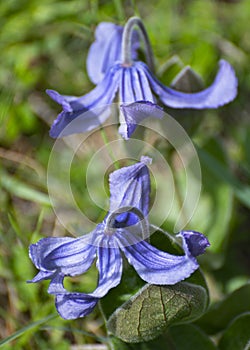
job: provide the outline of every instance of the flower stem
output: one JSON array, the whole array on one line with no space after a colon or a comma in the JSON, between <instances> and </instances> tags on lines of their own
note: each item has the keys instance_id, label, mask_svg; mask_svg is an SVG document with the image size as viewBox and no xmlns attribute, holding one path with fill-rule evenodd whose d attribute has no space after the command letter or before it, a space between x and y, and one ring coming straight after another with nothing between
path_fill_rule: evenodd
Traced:
<instances>
[{"instance_id":1,"label":"flower stem","mask_svg":"<svg viewBox=\"0 0 250 350\"><path fill-rule=\"evenodd\" d=\"M127 22L124 28L122 39L122 61L124 65L131 65L133 61L132 58L132 38L133 30L135 26L138 27L138 30L140 37L144 44L146 59L148 65L152 72L154 70L153 53L147 33L143 23L139 17L131 17Z\"/></svg>"},{"instance_id":2,"label":"flower stem","mask_svg":"<svg viewBox=\"0 0 250 350\"><path fill-rule=\"evenodd\" d=\"M116 170L119 169L119 161L117 161L113 151L111 147L110 148L110 144L106 133L103 127L101 125L100 130L101 136L105 145L106 145L108 152L109 155L113 162L114 167Z\"/></svg>"}]
</instances>

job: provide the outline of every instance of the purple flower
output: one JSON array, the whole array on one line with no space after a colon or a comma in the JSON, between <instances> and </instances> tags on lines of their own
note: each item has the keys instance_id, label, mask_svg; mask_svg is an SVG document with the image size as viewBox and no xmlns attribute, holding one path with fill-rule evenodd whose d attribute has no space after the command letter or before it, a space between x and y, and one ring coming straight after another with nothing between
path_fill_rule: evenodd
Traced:
<instances>
[{"instance_id":1,"label":"purple flower","mask_svg":"<svg viewBox=\"0 0 250 350\"><path fill-rule=\"evenodd\" d=\"M132 17L127 22L124 28L111 23L101 23L96 29L96 41L91 45L87 59L87 70L91 80L98 85L94 89L82 97L60 95L57 91L47 90L48 95L64 108L54 122L50 131L50 136L56 138L92 130L105 121L111 113L109 107L119 93L119 103L125 104L120 114L120 133L125 139L129 138L135 129L137 124L149 115L140 113L140 117L126 113L126 105L137 102L151 105L151 116L158 118L163 116L163 112L159 113L159 108L156 104L157 98L165 105L172 108L191 108L195 109L216 108L233 100L237 93L237 80L234 70L227 61L221 59L219 70L212 85L202 91L190 93L180 92L164 85L153 75L153 56L151 46L144 26L140 18ZM139 36L144 43L145 54L148 65L136 60L139 46ZM133 29L137 26L138 32Z\"/></svg>"},{"instance_id":2,"label":"purple flower","mask_svg":"<svg viewBox=\"0 0 250 350\"><path fill-rule=\"evenodd\" d=\"M191 108L195 109L216 108L221 106L233 100L237 93L237 79L234 71L230 64L225 60L221 60L219 64L219 70L213 83L207 88L199 92L193 93L186 93L175 90L165 86L161 83L156 78L145 63L138 61L129 66L117 63L110 67L101 81L92 91L82 97L64 96L52 90L47 90L47 94L60 105L62 105L63 110L58 116L51 128L50 132L50 136L54 138L61 137L71 134L85 132L93 129L102 123L108 118L109 114L108 110L104 106L110 105L114 100L118 91L119 93L119 101L123 104L130 104L136 102L149 102L155 105L157 96L164 105L174 108ZM120 119L120 125L125 124L122 128L121 134L124 138L128 138L131 134L126 129L127 125L121 112Z\"/></svg>"},{"instance_id":3,"label":"purple flower","mask_svg":"<svg viewBox=\"0 0 250 350\"><path fill-rule=\"evenodd\" d=\"M110 211L102 223L98 224L95 230L88 234L78 238L63 237L57 238L53 237L45 238L30 246L29 255L34 264L40 271L30 282L37 282L47 279L51 280L48 292L55 295L55 301L58 312L64 319L72 319L85 316L91 312L100 298L107 294L110 289L115 287L120 283L122 272L122 252L143 280L149 283L161 285L174 284L190 276L199 266L195 257L204 252L209 243L205 236L197 232L191 231L181 231L178 236L182 238L182 244L184 255L174 255L158 250L143 239L148 235L149 225L147 219L149 208L150 180L147 164L151 161L148 157L142 157L140 162L113 172L110 176ZM99 272L98 287L91 294L67 291L63 284L65 276L75 276L85 273L93 263L97 256L96 266ZM145 237L140 236L141 232Z\"/></svg>"}]
</instances>

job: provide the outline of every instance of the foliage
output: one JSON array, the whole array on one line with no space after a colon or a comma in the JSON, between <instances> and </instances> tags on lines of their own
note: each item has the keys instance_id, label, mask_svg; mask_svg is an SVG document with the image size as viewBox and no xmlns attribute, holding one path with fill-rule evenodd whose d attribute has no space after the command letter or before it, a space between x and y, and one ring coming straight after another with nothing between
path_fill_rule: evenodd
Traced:
<instances>
[{"instance_id":1,"label":"foliage","mask_svg":"<svg viewBox=\"0 0 250 350\"><path fill-rule=\"evenodd\" d=\"M139 0L135 1L35 0L13 0L0 2L1 48L0 85L1 89L0 104L0 306L0 347L7 349L68 349L74 344L87 344L102 343L114 349L146 349L165 348L182 350L193 349L247 349L249 345L249 266L250 242L249 230L250 190L250 106L249 102L250 4L247 0L228 1L176 0L157 0L152 3ZM145 343L129 344L111 336L107 337L100 309L85 318L68 322L55 315L53 296L47 294L47 284L35 285L25 284L36 273L28 256L28 246L44 236L65 235L66 231L55 215L47 185L46 172L54 142L48 137L48 126L57 114L58 108L45 94L45 88L53 88L65 94L81 95L93 88L87 76L85 63L88 49L94 38L94 27L101 21L112 21L122 25L129 16L137 14L142 18L148 31L155 55L157 73L163 83L168 84L186 64L203 77L206 86L213 80L219 58L225 58L235 67L239 81L239 95L234 102L217 110L207 111L194 116L198 123L191 128L192 111L178 113L178 119L194 142L200 160L203 184L197 209L187 227L203 232L211 240L211 248L199 261L207 281L211 302L207 312L196 322L168 326L163 325L164 333L158 338ZM93 135L88 146L73 158L70 176L75 199L82 211L98 223L104 215L99 206L94 204L86 189L85 174L94 149L103 146L102 133L98 132ZM72 227L75 215L71 206L64 206L65 194L65 172L64 165L71 161L71 154L65 144L63 152L56 153L55 162L50 181L56 184L56 199L60 212L64 214L66 228ZM111 320L119 316L130 296L136 300L143 282L133 277L136 288L130 288L125 279L119 288L124 288L125 294L120 294L120 289L114 289L103 301L102 310L109 320L110 331L116 335ZM93 183L96 198L101 199L104 210L107 204L103 194L107 187L98 176L100 164L89 170L89 178ZM89 271L89 275L80 280L70 280L66 282L73 288L88 290L95 289L96 271ZM177 213L180 209L178 199L174 204L167 221L162 224L164 230L173 231ZM185 177L182 169L173 161L181 201L184 197ZM165 152L165 156L171 155L171 150L166 150L160 141L156 140L154 146ZM88 232L88 228L79 225L73 229L80 234ZM112 306L113 300L120 308L116 315L106 305ZM154 241L163 249L161 238ZM163 179L158 185L163 187L167 183ZM128 269L127 276L133 275L133 271ZM112 132L106 132L112 138Z\"/></svg>"}]
</instances>

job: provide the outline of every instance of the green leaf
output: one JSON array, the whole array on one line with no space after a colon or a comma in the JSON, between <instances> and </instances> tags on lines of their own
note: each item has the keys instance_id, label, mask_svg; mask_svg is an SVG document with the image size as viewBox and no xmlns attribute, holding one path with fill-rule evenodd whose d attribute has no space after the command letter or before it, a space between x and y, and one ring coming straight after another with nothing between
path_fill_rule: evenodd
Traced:
<instances>
[{"instance_id":1,"label":"green leaf","mask_svg":"<svg viewBox=\"0 0 250 350\"><path fill-rule=\"evenodd\" d=\"M113 312L136 293L145 285L145 281L142 280L134 269L131 265L129 265L126 259L124 259L123 266L123 273L122 278L120 283L117 287L112 289L105 297L101 299L101 304L102 310L107 320ZM174 236L167 234L163 231L154 227L153 226L154 234L151 235L150 240L151 244L160 249L172 254L183 254L183 251L180 245L176 240ZM199 280L193 283L202 284L203 278L202 276Z\"/></svg>"},{"instance_id":2,"label":"green leaf","mask_svg":"<svg viewBox=\"0 0 250 350\"><path fill-rule=\"evenodd\" d=\"M233 321L225 332L220 340L219 345L219 349L222 350L249 350L250 348L250 312L241 315L235 319Z\"/></svg>"},{"instance_id":3,"label":"green leaf","mask_svg":"<svg viewBox=\"0 0 250 350\"><path fill-rule=\"evenodd\" d=\"M158 286L146 284L142 289L126 302L112 314L107 323L107 327L110 332L117 337L126 342L137 342L148 341L155 338L165 331L170 325L179 324L192 321L200 317L206 309L208 301L208 297L206 289L201 286L186 282L181 282L171 286Z\"/></svg>"},{"instance_id":4,"label":"green leaf","mask_svg":"<svg viewBox=\"0 0 250 350\"><path fill-rule=\"evenodd\" d=\"M173 349L180 350L192 350L196 349L209 350L216 350L216 347L207 335L204 333L197 327L192 324L186 324L184 325L183 325L171 327L168 333L169 338L171 338L172 342L174 345Z\"/></svg>"},{"instance_id":5,"label":"green leaf","mask_svg":"<svg viewBox=\"0 0 250 350\"><path fill-rule=\"evenodd\" d=\"M249 299L250 291L250 282L244 286L238 289L232 293L223 300L212 305L205 315L196 323L202 328L209 334L214 334L221 331L226 328L231 321L240 314L244 312L248 312L250 309L250 297Z\"/></svg>"},{"instance_id":6,"label":"green leaf","mask_svg":"<svg viewBox=\"0 0 250 350\"><path fill-rule=\"evenodd\" d=\"M137 343L125 343L119 339L112 337L111 340L112 346L112 350L164 350L168 349L175 350L191 350L195 349L210 350L216 350L216 347L206 334L202 332L199 328L191 324L186 324L184 325L174 326L169 328L167 332L155 339L147 342Z\"/></svg>"},{"instance_id":7,"label":"green leaf","mask_svg":"<svg viewBox=\"0 0 250 350\"><path fill-rule=\"evenodd\" d=\"M100 302L103 314L107 320L113 312L126 301L134 295L145 283L139 276L131 266L125 260L123 263L124 265L122 278L120 284L115 288L111 289L107 295L103 298L102 298Z\"/></svg>"}]
</instances>

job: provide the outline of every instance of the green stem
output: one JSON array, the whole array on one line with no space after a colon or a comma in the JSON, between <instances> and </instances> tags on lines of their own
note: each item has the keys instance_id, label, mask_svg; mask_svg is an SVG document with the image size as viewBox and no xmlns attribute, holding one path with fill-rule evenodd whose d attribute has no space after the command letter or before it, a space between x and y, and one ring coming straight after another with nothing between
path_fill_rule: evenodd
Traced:
<instances>
[{"instance_id":1,"label":"green stem","mask_svg":"<svg viewBox=\"0 0 250 350\"><path fill-rule=\"evenodd\" d=\"M105 145L106 145L109 155L113 162L114 167L116 170L120 168L119 163L119 161L117 161L112 149L110 146L110 144L105 131L102 126L100 129L100 131L101 135Z\"/></svg>"},{"instance_id":2,"label":"green stem","mask_svg":"<svg viewBox=\"0 0 250 350\"><path fill-rule=\"evenodd\" d=\"M127 22L124 28L122 39L122 61L124 65L132 65L133 62L132 57L132 37L133 31L135 26L138 27L138 30L140 37L144 44L146 59L148 65L151 70L154 71L153 53L147 33L143 23L139 17L131 17Z\"/></svg>"}]
</instances>

